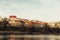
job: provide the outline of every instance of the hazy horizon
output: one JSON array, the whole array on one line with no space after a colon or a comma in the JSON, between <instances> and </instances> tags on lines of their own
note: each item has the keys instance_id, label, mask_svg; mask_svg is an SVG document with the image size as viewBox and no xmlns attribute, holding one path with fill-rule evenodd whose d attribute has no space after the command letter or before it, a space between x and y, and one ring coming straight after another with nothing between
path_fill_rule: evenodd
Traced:
<instances>
[{"instance_id":1,"label":"hazy horizon","mask_svg":"<svg viewBox=\"0 0 60 40\"><path fill-rule=\"evenodd\" d=\"M7 17L11 15L15 15L20 18L24 18L32 20L32 19L35 20L48 21L49 22L56 21L60 21L60 0L0 0L0 16L4 17L7 16Z\"/></svg>"}]
</instances>

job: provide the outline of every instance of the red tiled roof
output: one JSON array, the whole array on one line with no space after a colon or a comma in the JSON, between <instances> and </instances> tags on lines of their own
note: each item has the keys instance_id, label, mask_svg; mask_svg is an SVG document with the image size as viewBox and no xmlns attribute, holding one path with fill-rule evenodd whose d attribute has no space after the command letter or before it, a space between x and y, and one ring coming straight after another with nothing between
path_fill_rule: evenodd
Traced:
<instances>
[{"instance_id":1,"label":"red tiled roof","mask_svg":"<svg viewBox=\"0 0 60 40\"><path fill-rule=\"evenodd\" d=\"M9 16L9 18L13 18L11 17L16 18L18 17L15 16Z\"/></svg>"}]
</instances>

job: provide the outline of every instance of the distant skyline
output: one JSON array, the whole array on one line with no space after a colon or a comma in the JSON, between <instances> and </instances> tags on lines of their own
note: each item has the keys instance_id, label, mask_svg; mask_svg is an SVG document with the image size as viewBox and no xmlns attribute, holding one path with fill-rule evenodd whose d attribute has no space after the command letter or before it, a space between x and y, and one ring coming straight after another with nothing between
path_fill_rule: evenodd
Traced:
<instances>
[{"instance_id":1,"label":"distant skyline","mask_svg":"<svg viewBox=\"0 0 60 40\"><path fill-rule=\"evenodd\" d=\"M20 18L25 18L31 20L38 20L50 22L60 21L60 0L0 0L0 16L5 17L6 16L7 17L11 15L15 15Z\"/></svg>"}]
</instances>

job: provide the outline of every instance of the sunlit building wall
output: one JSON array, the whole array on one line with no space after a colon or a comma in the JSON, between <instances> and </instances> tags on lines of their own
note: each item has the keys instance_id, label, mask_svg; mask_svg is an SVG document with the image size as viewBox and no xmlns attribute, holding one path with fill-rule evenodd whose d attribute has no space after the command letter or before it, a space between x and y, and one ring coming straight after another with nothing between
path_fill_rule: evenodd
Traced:
<instances>
[{"instance_id":1,"label":"sunlit building wall","mask_svg":"<svg viewBox=\"0 0 60 40\"><path fill-rule=\"evenodd\" d=\"M46 24L50 27L54 28L55 27L55 23L53 22Z\"/></svg>"}]
</instances>

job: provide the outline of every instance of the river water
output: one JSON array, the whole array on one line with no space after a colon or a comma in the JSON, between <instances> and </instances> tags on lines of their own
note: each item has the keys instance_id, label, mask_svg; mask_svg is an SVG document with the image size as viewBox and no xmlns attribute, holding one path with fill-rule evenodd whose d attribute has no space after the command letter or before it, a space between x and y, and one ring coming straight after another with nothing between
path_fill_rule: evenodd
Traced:
<instances>
[{"instance_id":1,"label":"river water","mask_svg":"<svg viewBox=\"0 0 60 40\"><path fill-rule=\"evenodd\" d=\"M9 35L3 36L5 35L0 35L0 40L60 40L60 35Z\"/></svg>"},{"instance_id":2,"label":"river water","mask_svg":"<svg viewBox=\"0 0 60 40\"><path fill-rule=\"evenodd\" d=\"M12 32L8 31L0 31L0 40L60 40L60 35L42 35L44 34L40 35L42 34L38 35L40 34L36 35L23 34L22 33L18 31L19 32L15 31L16 32L10 31Z\"/></svg>"}]
</instances>

